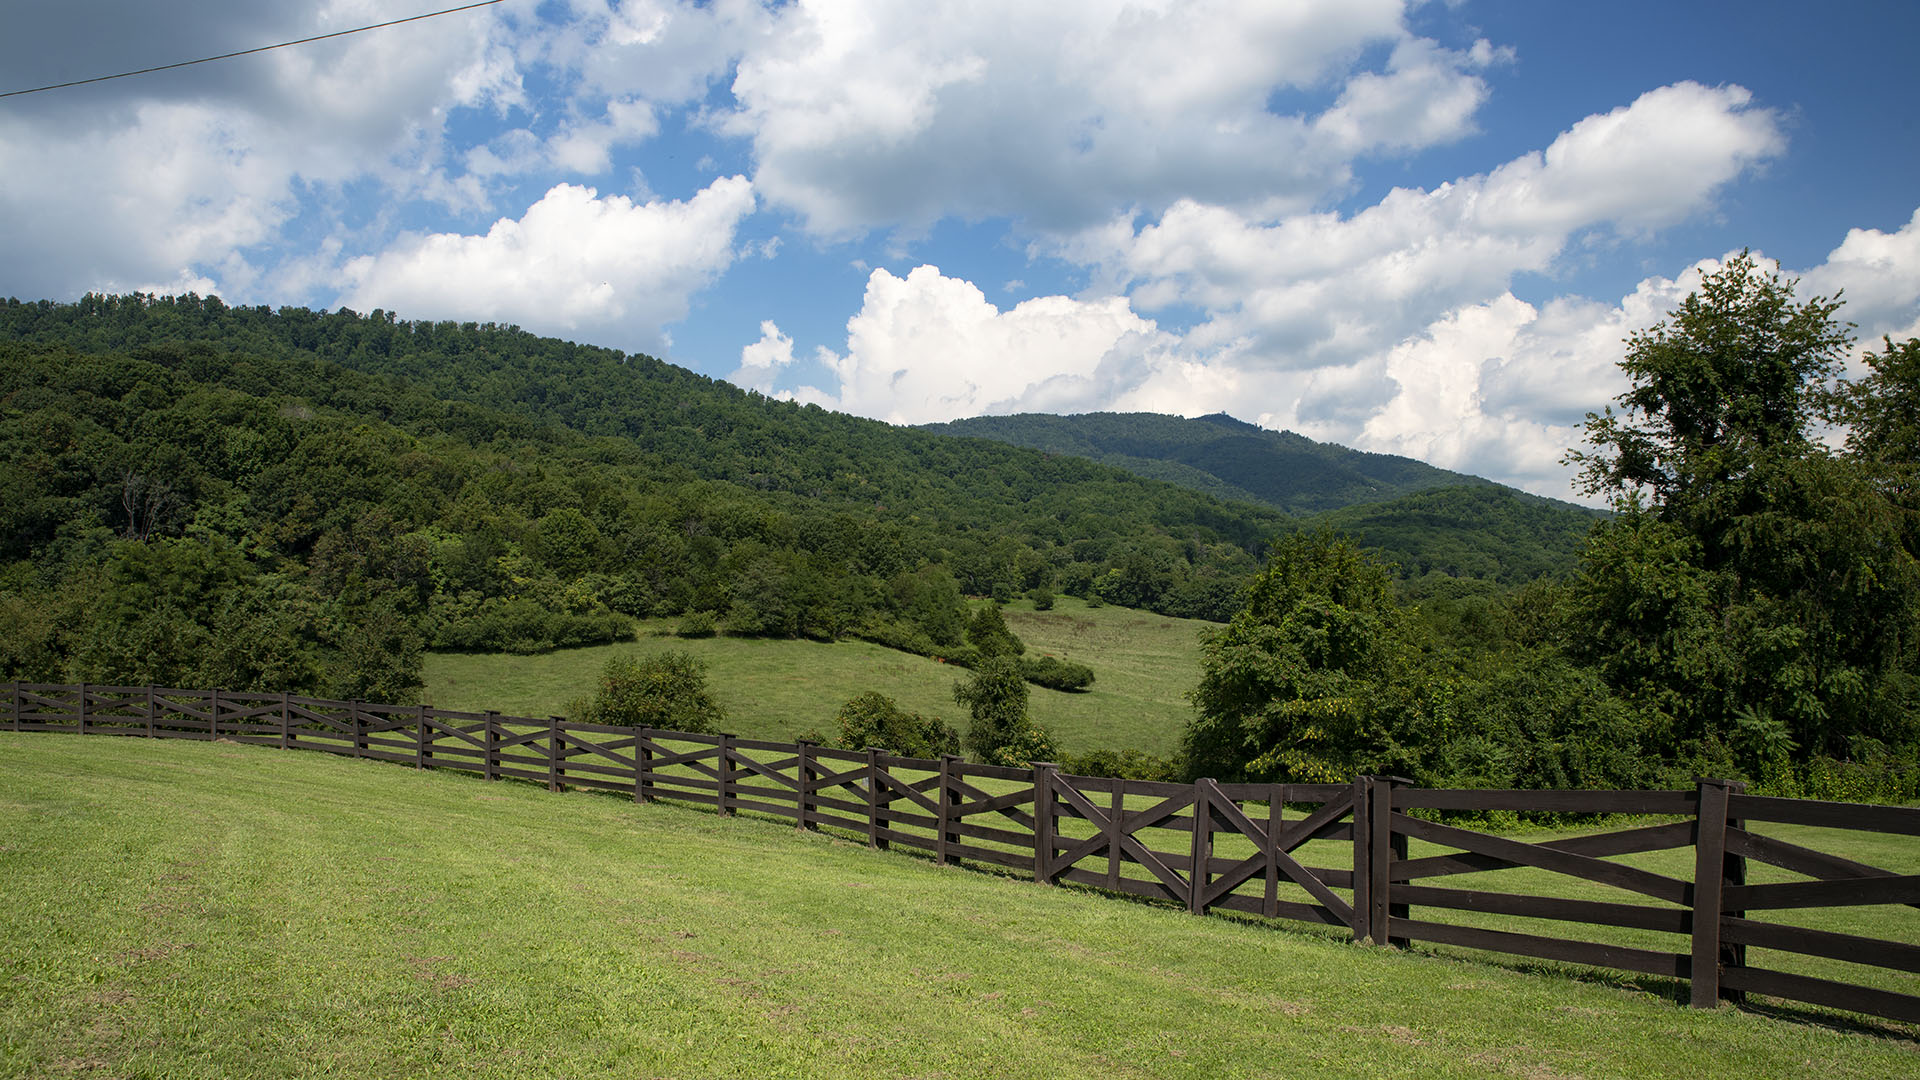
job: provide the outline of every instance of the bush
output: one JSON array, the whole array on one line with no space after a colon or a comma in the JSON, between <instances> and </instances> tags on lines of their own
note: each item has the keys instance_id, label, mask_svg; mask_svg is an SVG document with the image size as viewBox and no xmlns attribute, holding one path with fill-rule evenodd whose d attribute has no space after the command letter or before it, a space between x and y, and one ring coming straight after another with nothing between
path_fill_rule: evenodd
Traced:
<instances>
[{"instance_id":1,"label":"bush","mask_svg":"<svg viewBox=\"0 0 1920 1080\"><path fill-rule=\"evenodd\" d=\"M1147 754L1137 749L1129 749L1124 751L1098 750L1081 755L1067 755L1062 762L1062 771L1070 775L1090 777L1108 777L1132 780L1163 782L1180 782L1182 778L1179 764L1175 761Z\"/></svg>"},{"instance_id":2,"label":"bush","mask_svg":"<svg viewBox=\"0 0 1920 1080\"><path fill-rule=\"evenodd\" d=\"M968 708L972 718L966 745L980 762L1019 767L1037 760L1052 760L1057 750L1049 732L1033 722L1027 713L1028 691L1017 659L1003 656L983 659L969 681L953 686L954 701Z\"/></svg>"},{"instance_id":3,"label":"bush","mask_svg":"<svg viewBox=\"0 0 1920 1080\"><path fill-rule=\"evenodd\" d=\"M1055 601L1055 594L1045 586L1040 586L1030 590L1027 594L1036 611L1047 611L1053 608Z\"/></svg>"},{"instance_id":4,"label":"bush","mask_svg":"<svg viewBox=\"0 0 1920 1080\"><path fill-rule=\"evenodd\" d=\"M1084 665L1065 661L1049 656L1036 658L1028 657L1021 660L1022 675L1029 682L1052 689L1070 692L1081 692L1091 685L1095 677L1093 671Z\"/></svg>"},{"instance_id":5,"label":"bush","mask_svg":"<svg viewBox=\"0 0 1920 1080\"><path fill-rule=\"evenodd\" d=\"M877 746L899 756L928 759L935 759L944 754L958 754L960 742L958 733L953 727L937 717L926 717L901 710L893 700L877 692L870 691L851 700L841 707L836 717L839 730L837 745L853 751Z\"/></svg>"},{"instance_id":6,"label":"bush","mask_svg":"<svg viewBox=\"0 0 1920 1080\"><path fill-rule=\"evenodd\" d=\"M985 657L1022 654L1025 649L1024 643L1007 627L998 603L990 603L977 610L970 618L966 633L967 639L980 656Z\"/></svg>"},{"instance_id":7,"label":"bush","mask_svg":"<svg viewBox=\"0 0 1920 1080\"><path fill-rule=\"evenodd\" d=\"M615 657L603 668L593 697L575 702L570 710L574 718L584 722L633 727L646 727L693 733L716 733L725 717L707 688L705 665L687 653L675 651L643 658Z\"/></svg>"},{"instance_id":8,"label":"bush","mask_svg":"<svg viewBox=\"0 0 1920 1080\"><path fill-rule=\"evenodd\" d=\"M716 625L713 613L705 611L694 611L682 617L675 630L676 636L689 639L712 638L716 633Z\"/></svg>"},{"instance_id":9,"label":"bush","mask_svg":"<svg viewBox=\"0 0 1920 1080\"><path fill-rule=\"evenodd\" d=\"M552 611L529 599L489 600L475 614L445 623L433 641L434 648L468 652L502 651L519 654L531 654L569 646L610 643L632 637L633 623L628 617L606 610L585 614L568 614Z\"/></svg>"}]
</instances>

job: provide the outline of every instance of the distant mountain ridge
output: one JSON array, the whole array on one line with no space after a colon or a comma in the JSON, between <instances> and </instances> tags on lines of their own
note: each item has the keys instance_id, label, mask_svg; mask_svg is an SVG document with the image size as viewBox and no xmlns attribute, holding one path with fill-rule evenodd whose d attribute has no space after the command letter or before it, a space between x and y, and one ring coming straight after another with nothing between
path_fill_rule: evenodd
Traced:
<instances>
[{"instance_id":1,"label":"distant mountain ridge","mask_svg":"<svg viewBox=\"0 0 1920 1080\"><path fill-rule=\"evenodd\" d=\"M1295 514L1311 514L1385 500L1438 487L1494 484L1482 478L1441 469L1407 457L1364 452L1313 440L1290 431L1271 431L1220 413L1190 419L1157 413L1090 413L1067 416L1032 414L978 417L922 427L936 433L988 438L1050 453L1075 455L1223 497L1265 504Z\"/></svg>"},{"instance_id":2,"label":"distant mountain ridge","mask_svg":"<svg viewBox=\"0 0 1920 1080\"><path fill-rule=\"evenodd\" d=\"M1221 413L1192 418L1150 413L1091 413L1074 415L1028 414L980 417L922 427L933 433L996 440L1055 455L1080 457L1221 498L1270 506L1304 521L1351 533L1413 580L1433 574L1517 583L1569 568L1599 512L1396 455L1370 453L1316 441L1290 431L1269 431Z\"/></svg>"}]
</instances>

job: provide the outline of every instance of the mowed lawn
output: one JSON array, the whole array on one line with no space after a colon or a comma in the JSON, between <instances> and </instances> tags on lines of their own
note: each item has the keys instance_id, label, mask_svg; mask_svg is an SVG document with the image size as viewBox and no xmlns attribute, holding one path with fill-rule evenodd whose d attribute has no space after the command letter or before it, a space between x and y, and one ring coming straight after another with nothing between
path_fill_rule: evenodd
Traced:
<instances>
[{"instance_id":1,"label":"mowed lawn","mask_svg":"<svg viewBox=\"0 0 1920 1080\"><path fill-rule=\"evenodd\" d=\"M685 650L708 665L711 685L734 733L751 738L789 740L812 729L834 738L833 717L841 704L868 690L883 692L909 711L945 718L964 734L968 717L952 698L952 686L969 675L964 669L867 643L729 638L680 639L670 636L677 619L646 620L636 641L527 656L500 654L428 654L423 700L442 708L498 711L523 716L565 715L570 702L589 692L609 657ZM1199 632L1213 624L1109 606L1092 609L1074 598L1060 598L1051 612L1037 612L1024 600L1006 606L1006 621L1034 655L1053 655L1089 666L1097 677L1090 691L1070 694L1032 686L1029 712L1071 752L1134 748L1160 755L1173 755L1191 711L1184 696L1199 680Z\"/></svg>"},{"instance_id":2,"label":"mowed lawn","mask_svg":"<svg viewBox=\"0 0 1920 1080\"><path fill-rule=\"evenodd\" d=\"M1920 1073L1920 1055L1909 1028L1813 1024L1731 1009L1690 1011L1659 993L1351 944L1235 919L1211 918L956 868L766 822L369 762L235 745L0 733L0 1076L255 1077L1061 1077L1895 1077Z\"/></svg>"}]
</instances>

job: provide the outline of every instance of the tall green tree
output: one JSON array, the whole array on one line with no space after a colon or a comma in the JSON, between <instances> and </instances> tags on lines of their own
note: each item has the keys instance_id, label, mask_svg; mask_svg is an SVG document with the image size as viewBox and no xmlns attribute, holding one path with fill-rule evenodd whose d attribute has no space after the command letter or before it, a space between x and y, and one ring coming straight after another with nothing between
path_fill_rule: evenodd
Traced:
<instances>
[{"instance_id":1,"label":"tall green tree","mask_svg":"<svg viewBox=\"0 0 1920 1080\"><path fill-rule=\"evenodd\" d=\"M1621 367L1633 384L1612 409L1587 419L1588 450L1571 453L1586 492L1607 496L1616 516L1595 529L1574 588L1575 649L1602 671L1614 687L1670 719L1669 742L1711 760L1718 756L1756 775L1783 768L1794 751L1840 756L1860 752L1860 741L1911 743L1916 595L1920 582L1895 509L1867 470L1827 449L1815 436L1851 340L1834 298L1793 299L1793 285L1743 254L1715 271L1663 323L1629 338Z\"/></svg>"},{"instance_id":2,"label":"tall green tree","mask_svg":"<svg viewBox=\"0 0 1920 1080\"><path fill-rule=\"evenodd\" d=\"M1289 535L1271 550L1267 567L1247 589L1243 605L1224 629L1208 632L1203 639L1202 677L1190 696L1197 713L1182 737L1188 772L1216 778L1331 782L1349 778L1355 766L1380 747L1381 738L1370 722L1370 691L1387 680L1401 645L1401 613L1394 600L1389 569L1367 556L1350 538L1328 532Z\"/></svg>"}]
</instances>

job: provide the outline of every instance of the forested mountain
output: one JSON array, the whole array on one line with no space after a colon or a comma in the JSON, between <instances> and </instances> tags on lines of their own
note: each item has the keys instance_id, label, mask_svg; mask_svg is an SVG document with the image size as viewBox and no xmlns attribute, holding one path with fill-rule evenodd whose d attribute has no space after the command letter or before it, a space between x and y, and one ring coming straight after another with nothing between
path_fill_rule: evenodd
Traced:
<instances>
[{"instance_id":1,"label":"forested mountain","mask_svg":"<svg viewBox=\"0 0 1920 1080\"><path fill-rule=\"evenodd\" d=\"M764 398L650 359L538 337L510 327L402 322L388 315L230 308L215 298L89 297L75 304L5 302L0 310L0 615L9 621L0 661L6 677L287 688L399 700L416 679L421 648L534 649L622 635L635 615L699 613L727 633L863 638L956 658L966 651L964 593L1004 596L1044 586L1173 614L1222 619L1286 517L1093 464L980 440L952 439Z\"/></svg>"},{"instance_id":2,"label":"forested mountain","mask_svg":"<svg viewBox=\"0 0 1920 1080\"><path fill-rule=\"evenodd\" d=\"M1289 431L1269 431L1220 413L1191 419L1155 413L1092 413L1069 416L1030 414L978 417L923 428L945 434L989 438L1050 453L1083 457L1227 498L1263 503L1294 514L1310 514L1365 503L1383 502L1408 493L1444 486L1489 485L1491 481L1443 470L1406 457L1368 453L1318 442Z\"/></svg>"},{"instance_id":3,"label":"forested mountain","mask_svg":"<svg viewBox=\"0 0 1920 1080\"><path fill-rule=\"evenodd\" d=\"M1261 503L1302 516L1309 525L1351 533L1410 582L1433 575L1477 578L1517 584L1571 568L1580 544L1602 514L1398 456L1367 453L1318 442L1292 432L1272 432L1219 413L1191 419L1152 413L1096 413L1067 416L1036 414L982 417L922 427L938 433L989 438L1054 454L1082 457L1227 499Z\"/></svg>"},{"instance_id":4,"label":"forested mountain","mask_svg":"<svg viewBox=\"0 0 1920 1080\"><path fill-rule=\"evenodd\" d=\"M1573 566L1595 522L1604 519L1604 514L1489 483L1425 489L1382 502L1358 504L1306 518L1310 526L1350 534L1392 567L1408 588L1417 593L1436 579L1478 579L1516 585L1563 573Z\"/></svg>"},{"instance_id":5,"label":"forested mountain","mask_svg":"<svg viewBox=\"0 0 1920 1080\"><path fill-rule=\"evenodd\" d=\"M623 635L632 616L701 614L724 633L862 638L963 660L969 647L962 594L1003 596L1045 588L1175 615L1224 620L1271 542L1302 524L1277 509L1224 499L1077 457L909 429L766 398L649 358L544 338L508 326L401 321L388 314L229 307L216 298L130 296L0 304L0 611L10 621L0 676L322 689L339 696L405 698L424 648L532 650ZM1520 580L1550 565L1559 552L1508 550L1446 536L1447 518L1471 515L1436 503L1424 533L1357 521L1412 571ZM1429 494L1467 507L1471 495Z\"/></svg>"}]
</instances>

